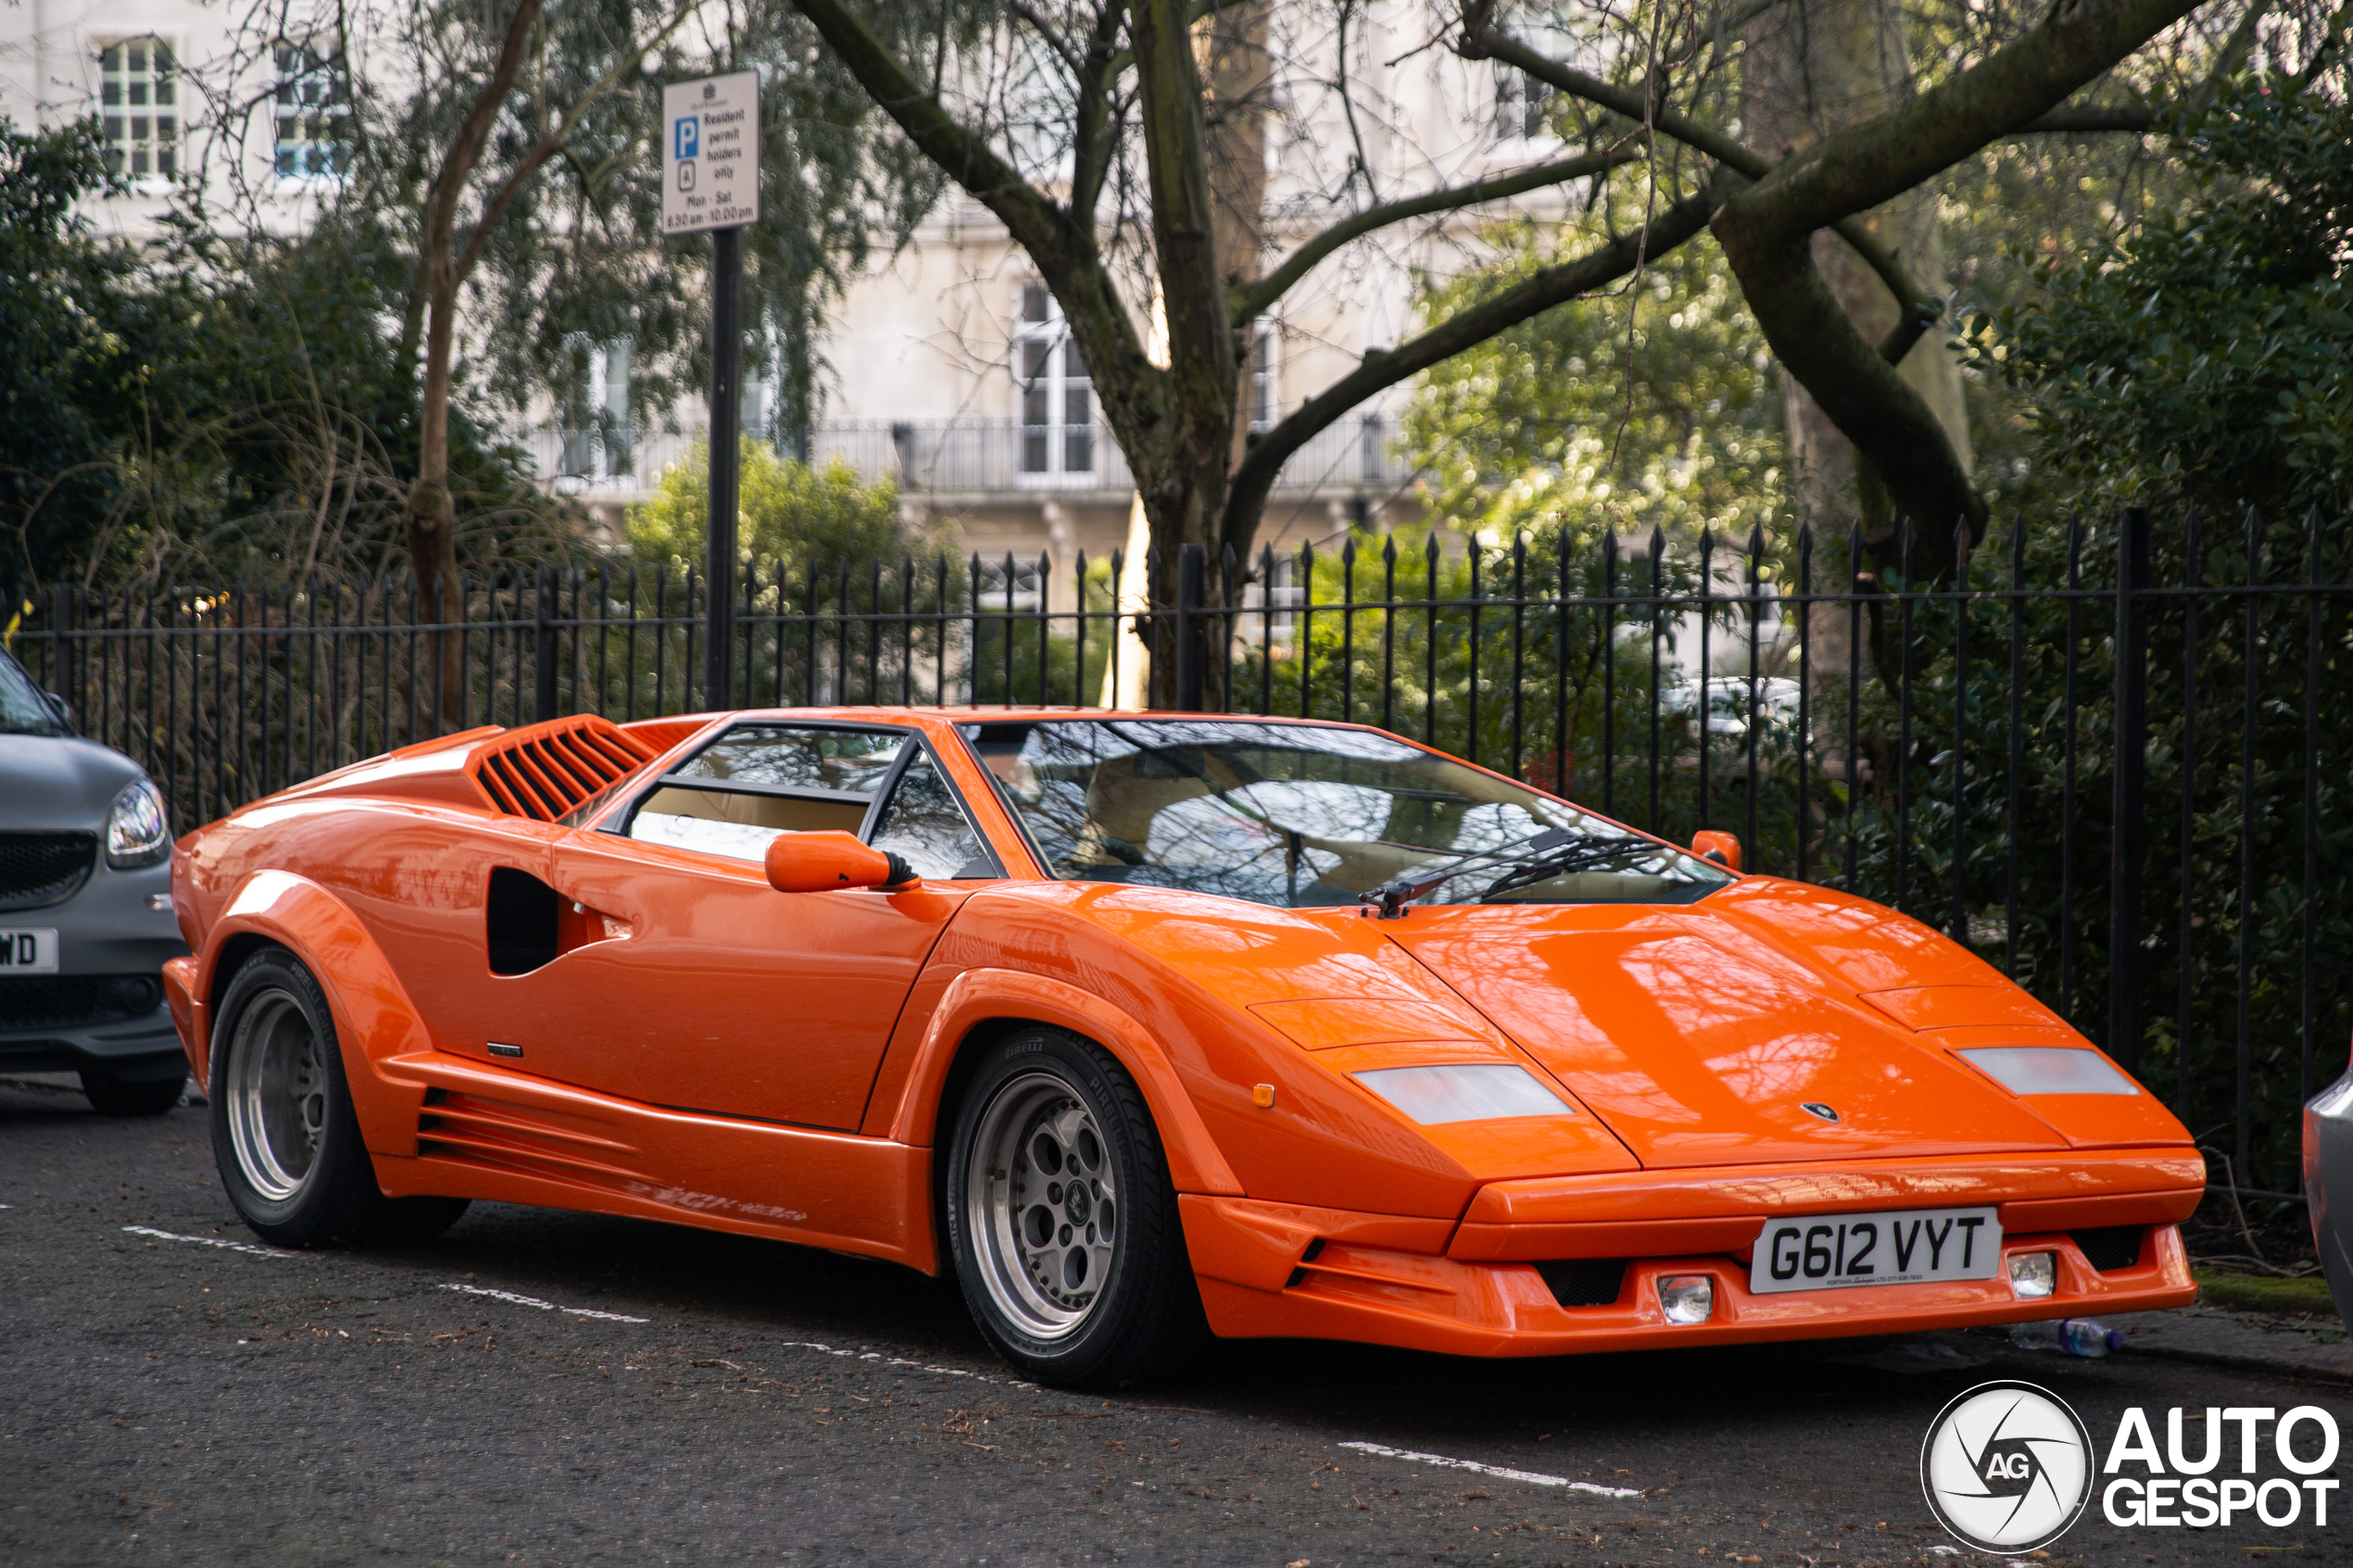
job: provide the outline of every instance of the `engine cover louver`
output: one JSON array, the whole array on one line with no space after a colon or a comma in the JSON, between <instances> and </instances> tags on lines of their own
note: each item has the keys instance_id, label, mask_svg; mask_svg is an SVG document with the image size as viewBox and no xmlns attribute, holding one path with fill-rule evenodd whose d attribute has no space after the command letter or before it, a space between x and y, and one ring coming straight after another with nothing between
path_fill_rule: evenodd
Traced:
<instances>
[{"instance_id":1,"label":"engine cover louver","mask_svg":"<svg viewBox=\"0 0 2353 1568\"><path fill-rule=\"evenodd\" d=\"M511 730L478 747L468 765L470 775L498 809L512 815L552 822L577 809L599 791L645 764L657 754L641 740L598 716L579 716Z\"/></svg>"}]
</instances>

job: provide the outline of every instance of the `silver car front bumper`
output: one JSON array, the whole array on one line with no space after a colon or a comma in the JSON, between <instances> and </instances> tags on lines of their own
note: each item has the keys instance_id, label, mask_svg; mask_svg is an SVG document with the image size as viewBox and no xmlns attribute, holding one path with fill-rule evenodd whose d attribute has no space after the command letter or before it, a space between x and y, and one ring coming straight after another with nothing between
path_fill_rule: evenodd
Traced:
<instances>
[{"instance_id":1,"label":"silver car front bumper","mask_svg":"<svg viewBox=\"0 0 2353 1568\"><path fill-rule=\"evenodd\" d=\"M161 1081L186 1073L186 1063L161 991L160 964L187 951L170 905L170 863L124 871L113 870L100 858L86 884L57 904L0 913L0 927L46 927L58 931L63 960L58 975L31 977L19 984L41 988L30 998L0 986L0 1073L94 1070L129 1082ZM127 1006L111 1005L114 995L128 995L133 986L154 999ZM109 987L91 994L93 1006L77 1017L79 987Z\"/></svg>"},{"instance_id":2,"label":"silver car front bumper","mask_svg":"<svg viewBox=\"0 0 2353 1568\"><path fill-rule=\"evenodd\" d=\"M2341 1317L2353 1323L2353 1068L2304 1107L2302 1131L2304 1182L2317 1249Z\"/></svg>"}]
</instances>

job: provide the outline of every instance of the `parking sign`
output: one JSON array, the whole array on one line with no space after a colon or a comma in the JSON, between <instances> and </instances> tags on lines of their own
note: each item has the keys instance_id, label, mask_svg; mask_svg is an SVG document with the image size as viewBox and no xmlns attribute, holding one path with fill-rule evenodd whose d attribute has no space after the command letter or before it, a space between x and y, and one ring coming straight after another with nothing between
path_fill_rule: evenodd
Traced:
<instances>
[{"instance_id":1,"label":"parking sign","mask_svg":"<svg viewBox=\"0 0 2353 1568\"><path fill-rule=\"evenodd\" d=\"M755 72L737 73L665 86L661 231L668 235L749 225L759 219L759 156L758 79Z\"/></svg>"}]
</instances>

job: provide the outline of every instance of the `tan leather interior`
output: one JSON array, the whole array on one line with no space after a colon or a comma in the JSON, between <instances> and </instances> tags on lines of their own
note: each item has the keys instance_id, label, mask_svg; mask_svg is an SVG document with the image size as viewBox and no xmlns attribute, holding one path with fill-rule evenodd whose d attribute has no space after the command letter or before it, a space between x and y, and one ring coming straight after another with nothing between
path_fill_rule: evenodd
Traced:
<instances>
[{"instance_id":1,"label":"tan leather interior","mask_svg":"<svg viewBox=\"0 0 2353 1568\"><path fill-rule=\"evenodd\" d=\"M655 792L641 808L643 811L698 818L787 832L836 830L857 833L866 814L865 805L850 802L801 799L761 794L713 791L666 786Z\"/></svg>"}]
</instances>

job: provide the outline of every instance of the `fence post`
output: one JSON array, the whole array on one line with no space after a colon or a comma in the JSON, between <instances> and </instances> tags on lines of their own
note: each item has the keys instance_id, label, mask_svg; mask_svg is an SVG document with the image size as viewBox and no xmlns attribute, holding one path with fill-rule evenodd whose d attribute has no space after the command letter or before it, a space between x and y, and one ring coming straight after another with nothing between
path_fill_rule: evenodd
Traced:
<instances>
[{"instance_id":1,"label":"fence post","mask_svg":"<svg viewBox=\"0 0 2353 1568\"><path fill-rule=\"evenodd\" d=\"M65 659L67 646L66 634L70 605L69 590L63 583L52 584L50 622L51 654L47 687L72 708L75 695L69 695Z\"/></svg>"},{"instance_id":2,"label":"fence post","mask_svg":"<svg viewBox=\"0 0 2353 1568\"><path fill-rule=\"evenodd\" d=\"M554 568L543 563L538 567L535 602L534 659L535 662L535 722L546 722L557 717L556 632L551 612L554 591Z\"/></svg>"},{"instance_id":3,"label":"fence post","mask_svg":"<svg viewBox=\"0 0 2353 1568\"><path fill-rule=\"evenodd\" d=\"M2120 517L2117 589L2113 791L2111 835L2108 1053L2129 1073L2139 1073L2142 1028L2140 955L2146 729L2146 611L2140 596L2149 585L2149 514L2143 508L2126 508Z\"/></svg>"},{"instance_id":4,"label":"fence post","mask_svg":"<svg viewBox=\"0 0 2353 1568\"><path fill-rule=\"evenodd\" d=\"M1203 706L1203 664L1198 621L1204 596L1205 556L1202 545L1188 542L1180 546L1177 575L1176 707L1182 711L1200 711Z\"/></svg>"}]
</instances>

